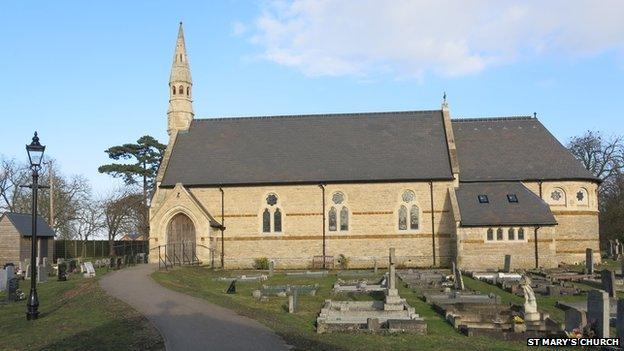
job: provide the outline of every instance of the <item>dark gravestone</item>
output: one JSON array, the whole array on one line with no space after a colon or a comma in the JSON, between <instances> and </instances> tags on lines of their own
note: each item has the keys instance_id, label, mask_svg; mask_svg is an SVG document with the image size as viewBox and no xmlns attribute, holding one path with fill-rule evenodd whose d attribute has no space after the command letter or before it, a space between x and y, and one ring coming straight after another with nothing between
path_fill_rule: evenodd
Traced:
<instances>
[{"instance_id":1,"label":"dark gravestone","mask_svg":"<svg viewBox=\"0 0 624 351\"><path fill-rule=\"evenodd\" d=\"M592 275L594 274L593 255L593 251L591 248L587 248L586 251L586 273Z\"/></svg>"},{"instance_id":2,"label":"dark gravestone","mask_svg":"<svg viewBox=\"0 0 624 351\"><path fill-rule=\"evenodd\" d=\"M587 318L588 326L595 332L595 336L601 338L609 338L609 327L610 305L609 295L605 291L599 290L591 290L588 292L587 309Z\"/></svg>"},{"instance_id":3,"label":"dark gravestone","mask_svg":"<svg viewBox=\"0 0 624 351\"><path fill-rule=\"evenodd\" d=\"M13 278L8 281L8 287L7 291L8 299L11 302L18 301L19 299L18 293L19 287L19 281L17 278Z\"/></svg>"},{"instance_id":4,"label":"dark gravestone","mask_svg":"<svg viewBox=\"0 0 624 351\"><path fill-rule=\"evenodd\" d=\"M122 261L122 257L116 257L116 269L120 269L121 268L123 263Z\"/></svg>"},{"instance_id":5,"label":"dark gravestone","mask_svg":"<svg viewBox=\"0 0 624 351\"><path fill-rule=\"evenodd\" d=\"M70 273L74 273L77 267L77 261L72 259L72 260L69 261L69 271Z\"/></svg>"},{"instance_id":6,"label":"dark gravestone","mask_svg":"<svg viewBox=\"0 0 624 351\"><path fill-rule=\"evenodd\" d=\"M504 260L504 267L503 272L508 273L512 272L511 271L511 255L505 255Z\"/></svg>"},{"instance_id":7,"label":"dark gravestone","mask_svg":"<svg viewBox=\"0 0 624 351\"><path fill-rule=\"evenodd\" d=\"M66 281L67 279L67 264L64 262L58 264L58 281Z\"/></svg>"},{"instance_id":8,"label":"dark gravestone","mask_svg":"<svg viewBox=\"0 0 624 351\"><path fill-rule=\"evenodd\" d=\"M110 256L109 259L109 268L114 269L116 266L116 257L112 256Z\"/></svg>"},{"instance_id":9,"label":"dark gravestone","mask_svg":"<svg viewBox=\"0 0 624 351\"><path fill-rule=\"evenodd\" d=\"M236 280L233 280L230 284L226 292L228 294L235 294L236 292Z\"/></svg>"},{"instance_id":10,"label":"dark gravestone","mask_svg":"<svg viewBox=\"0 0 624 351\"><path fill-rule=\"evenodd\" d=\"M620 348L623 344L624 340L624 299L618 299L617 304L616 330L617 337L619 338L620 342Z\"/></svg>"},{"instance_id":11,"label":"dark gravestone","mask_svg":"<svg viewBox=\"0 0 624 351\"><path fill-rule=\"evenodd\" d=\"M610 270L605 269L601 271L601 278L603 290L607 292L609 295L609 297L615 297L616 295L615 284L615 276L614 272Z\"/></svg>"}]
</instances>

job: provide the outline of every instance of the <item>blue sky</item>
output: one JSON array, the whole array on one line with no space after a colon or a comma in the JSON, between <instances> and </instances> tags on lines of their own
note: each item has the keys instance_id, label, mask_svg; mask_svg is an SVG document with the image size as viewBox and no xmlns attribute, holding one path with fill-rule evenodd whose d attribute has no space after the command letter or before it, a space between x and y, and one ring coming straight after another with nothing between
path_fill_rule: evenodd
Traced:
<instances>
[{"instance_id":1,"label":"blue sky","mask_svg":"<svg viewBox=\"0 0 624 351\"><path fill-rule=\"evenodd\" d=\"M197 117L435 109L439 108L443 91L447 91L453 117L527 115L537 112L540 119L562 143L590 128L609 134L624 134L624 97L624 7L621 2L550 2L544 7L538 2L483 2L471 7L461 2L369 1L303 1L292 2L210 1L3 2L0 6L0 70L3 82L0 86L0 155L26 159L24 148L36 128L50 155L59 161L64 174L82 174L90 178L96 191L103 191L118 183L96 172L99 165L108 162L103 150L112 145L128 142L148 133L166 143L167 83L179 20L183 21L194 84L194 109Z\"/></svg>"}]
</instances>

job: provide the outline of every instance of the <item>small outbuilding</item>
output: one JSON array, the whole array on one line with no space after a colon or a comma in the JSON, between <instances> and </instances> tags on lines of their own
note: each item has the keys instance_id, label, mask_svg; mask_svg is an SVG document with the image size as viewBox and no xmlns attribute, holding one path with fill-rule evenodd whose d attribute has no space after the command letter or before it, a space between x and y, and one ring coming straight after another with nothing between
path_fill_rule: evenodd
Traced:
<instances>
[{"instance_id":1,"label":"small outbuilding","mask_svg":"<svg viewBox=\"0 0 624 351\"><path fill-rule=\"evenodd\" d=\"M30 258L31 251L32 219L31 214L27 214L7 212L0 216L0 266L10 262L15 263ZM38 256L52 259L54 247L54 239L55 235L54 231L42 217L38 215L37 226Z\"/></svg>"}]
</instances>

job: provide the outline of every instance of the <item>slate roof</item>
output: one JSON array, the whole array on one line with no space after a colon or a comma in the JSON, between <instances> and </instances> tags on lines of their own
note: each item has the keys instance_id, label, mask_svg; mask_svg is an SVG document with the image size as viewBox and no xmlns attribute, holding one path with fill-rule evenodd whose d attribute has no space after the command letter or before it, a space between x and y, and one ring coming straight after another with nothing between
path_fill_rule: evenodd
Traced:
<instances>
[{"instance_id":1,"label":"slate roof","mask_svg":"<svg viewBox=\"0 0 624 351\"><path fill-rule=\"evenodd\" d=\"M32 232L32 218L31 214L25 214L19 213L7 212L2 215L7 217L11 222L18 232L23 236L31 236ZM37 216L37 237L54 237L55 233L54 231L41 216Z\"/></svg>"},{"instance_id":2,"label":"slate roof","mask_svg":"<svg viewBox=\"0 0 624 351\"><path fill-rule=\"evenodd\" d=\"M461 226L494 226L539 225L544 226L557 224L555 219L548 205L534 193L529 190L520 182L476 182L472 183L462 183L455 191L461 217ZM507 194L515 194L518 199L517 203L508 202ZM487 195L489 203L480 203L477 195Z\"/></svg>"},{"instance_id":3,"label":"slate roof","mask_svg":"<svg viewBox=\"0 0 624 351\"><path fill-rule=\"evenodd\" d=\"M510 118L464 119L454 119L452 123L456 142L460 172L460 181L519 180L585 180L598 181L595 177L582 166L571 154L536 118L526 117Z\"/></svg>"},{"instance_id":4,"label":"slate roof","mask_svg":"<svg viewBox=\"0 0 624 351\"><path fill-rule=\"evenodd\" d=\"M193 120L188 131L179 133L160 186L173 186L180 181L184 186L205 185L339 182L366 181L452 179L441 110L433 111L420 111L264 117L202 119Z\"/></svg>"}]
</instances>

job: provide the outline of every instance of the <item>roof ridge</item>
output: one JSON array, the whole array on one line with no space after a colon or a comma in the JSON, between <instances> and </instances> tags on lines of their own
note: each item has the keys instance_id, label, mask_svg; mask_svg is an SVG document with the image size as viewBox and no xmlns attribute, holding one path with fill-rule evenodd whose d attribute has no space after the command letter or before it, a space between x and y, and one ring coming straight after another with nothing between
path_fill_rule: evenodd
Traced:
<instances>
[{"instance_id":1,"label":"roof ridge","mask_svg":"<svg viewBox=\"0 0 624 351\"><path fill-rule=\"evenodd\" d=\"M307 118L335 116L348 117L357 117L365 115L379 115L402 114L420 114L436 112L440 112L442 110L404 110L402 111L390 111L368 112L356 112L334 113L303 114L298 115L294 114L278 115L250 116L228 116L208 118L204 118L194 119L193 121L209 122L214 121L223 121L259 119L289 118Z\"/></svg>"},{"instance_id":2,"label":"roof ridge","mask_svg":"<svg viewBox=\"0 0 624 351\"><path fill-rule=\"evenodd\" d=\"M518 115L516 116L494 117L488 117L468 118L460 117L452 119L452 122L476 122L493 121L497 121L520 120L536 120L538 119L532 116L524 116Z\"/></svg>"}]
</instances>

